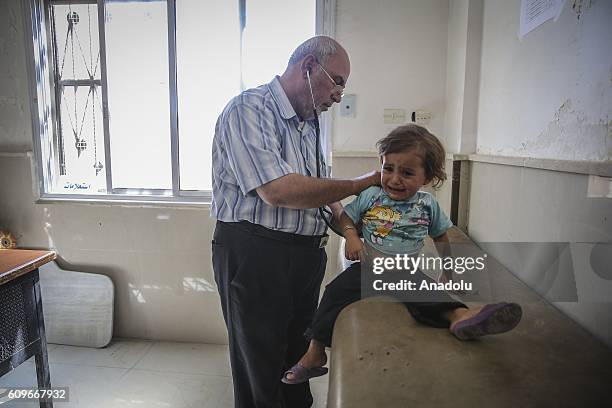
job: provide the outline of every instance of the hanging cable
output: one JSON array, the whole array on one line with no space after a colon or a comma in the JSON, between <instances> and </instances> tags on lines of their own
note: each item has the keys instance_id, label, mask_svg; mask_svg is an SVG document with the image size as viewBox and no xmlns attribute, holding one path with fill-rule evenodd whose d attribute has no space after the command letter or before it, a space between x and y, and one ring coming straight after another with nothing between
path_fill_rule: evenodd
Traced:
<instances>
[{"instance_id":1,"label":"hanging cable","mask_svg":"<svg viewBox=\"0 0 612 408\"><path fill-rule=\"evenodd\" d=\"M315 128L316 138L316 162L317 178L321 178L320 169L320 128L319 121L317 115L316 108L314 111ZM326 214L330 215L333 222L333 215L331 211L324 207L319 207L318 210L320 215L324 221L327 226L339 236L343 237L342 233L336 229L328 219Z\"/></svg>"},{"instance_id":2,"label":"hanging cable","mask_svg":"<svg viewBox=\"0 0 612 408\"><path fill-rule=\"evenodd\" d=\"M320 126L318 118L314 96L312 89L310 77L310 72L308 69L307 73L307 77L312 100L313 108L315 131L316 139L315 137L316 169L316 174L317 178L321 178L321 174L320 155ZM342 237L342 233L337 230L328 219L326 214L329 214L333 219L333 215L331 211L323 207L319 207L318 211L323 220L328 227L338 235Z\"/></svg>"}]
</instances>

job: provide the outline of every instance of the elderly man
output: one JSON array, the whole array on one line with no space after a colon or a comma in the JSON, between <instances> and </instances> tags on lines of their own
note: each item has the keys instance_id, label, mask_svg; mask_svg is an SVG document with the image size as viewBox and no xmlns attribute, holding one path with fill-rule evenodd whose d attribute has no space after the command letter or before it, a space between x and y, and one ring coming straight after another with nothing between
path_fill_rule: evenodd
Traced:
<instances>
[{"instance_id":1,"label":"elderly man","mask_svg":"<svg viewBox=\"0 0 612 408\"><path fill-rule=\"evenodd\" d=\"M229 345L236 407L311 407L312 399L308 383L297 385L282 384L280 380L285 370L306 351L309 342L303 335L314 314L327 259L324 247L326 226L316 208L328 204L336 211L341 208L338 201L379 182L379 174L373 173L351 180L339 180L317 177L315 114L325 111L340 99L350 72L349 58L345 50L333 38L318 36L306 41L295 50L284 73L267 84L245 91L230 101L217 121L213 144L213 199L211 213L217 220L212 246L213 266L229 337ZM320 154L322 176L327 177L324 155Z\"/></svg>"}]
</instances>

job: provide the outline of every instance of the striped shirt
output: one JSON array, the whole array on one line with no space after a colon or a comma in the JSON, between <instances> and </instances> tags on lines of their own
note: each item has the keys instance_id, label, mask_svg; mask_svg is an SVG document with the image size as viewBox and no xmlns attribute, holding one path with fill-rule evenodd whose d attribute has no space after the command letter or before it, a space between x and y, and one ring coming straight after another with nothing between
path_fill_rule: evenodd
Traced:
<instances>
[{"instance_id":1,"label":"striped shirt","mask_svg":"<svg viewBox=\"0 0 612 408\"><path fill-rule=\"evenodd\" d=\"M270 206L261 199L255 189L271 181L291 173L316 177L315 134L314 120L300 122L279 80L276 76L270 83L245 91L231 100L224 109L216 123L212 152L212 198L211 216L221 221L228 222L248 221L270 229L302 235L322 235L325 231L325 225L316 208L300 210ZM323 155L320 151L321 177L328 177Z\"/></svg>"}]
</instances>

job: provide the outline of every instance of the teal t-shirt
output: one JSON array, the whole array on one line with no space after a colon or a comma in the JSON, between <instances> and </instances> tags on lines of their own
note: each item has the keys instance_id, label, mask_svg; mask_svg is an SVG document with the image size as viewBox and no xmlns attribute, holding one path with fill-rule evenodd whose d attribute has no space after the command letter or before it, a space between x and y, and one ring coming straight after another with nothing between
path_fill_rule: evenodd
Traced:
<instances>
[{"instance_id":1,"label":"teal t-shirt","mask_svg":"<svg viewBox=\"0 0 612 408\"><path fill-rule=\"evenodd\" d=\"M390 198L380 186L373 186L363 191L349 204L345 207L345 211L357 226L361 222L363 236L366 242L374 248L386 254L404 254L413 255L420 251L427 235L434 237L440 236L451 227L452 223L448 217L441 209L437 201L430 193L419 191L406 201L396 201Z\"/></svg>"}]
</instances>

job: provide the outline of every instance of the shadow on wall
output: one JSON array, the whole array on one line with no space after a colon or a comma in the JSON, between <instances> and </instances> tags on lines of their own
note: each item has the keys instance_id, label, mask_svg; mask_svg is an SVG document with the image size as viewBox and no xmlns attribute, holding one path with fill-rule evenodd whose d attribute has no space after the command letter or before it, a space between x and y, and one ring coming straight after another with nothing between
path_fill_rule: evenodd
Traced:
<instances>
[{"instance_id":1,"label":"shadow on wall","mask_svg":"<svg viewBox=\"0 0 612 408\"><path fill-rule=\"evenodd\" d=\"M513 243L478 243L482 248L493 256L539 294L551 302L608 302L612 297L612 273L610 267L612 263L612 243L561 243L557 242Z\"/></svg>"}]
</instances>

